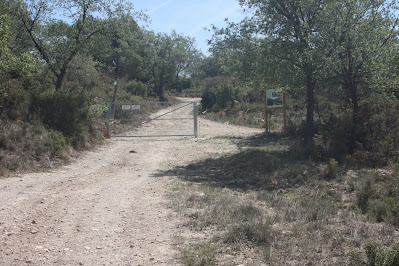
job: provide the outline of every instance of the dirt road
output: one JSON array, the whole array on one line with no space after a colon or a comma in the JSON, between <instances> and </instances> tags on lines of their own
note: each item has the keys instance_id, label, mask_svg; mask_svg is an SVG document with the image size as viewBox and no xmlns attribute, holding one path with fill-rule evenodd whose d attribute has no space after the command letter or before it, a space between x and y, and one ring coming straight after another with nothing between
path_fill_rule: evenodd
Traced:
<instances>
[{"instance_id":1,"label":"dirt road","mask_svg":"<svg viewBox=\"0 0 399 266\"><path fill-rule=\"evenodd\" d=\"M200 119L200 139L189 138L137 139L112 139L96 150L84 154L71 164L49 172L19 175L6 179L0 179L0 265L159 265L177 265L177 248L173 244L173 236L177 231L179 220L168 205L166 194L176 177L168 176L158 177L157 173L204 158L215 153L230 152L238 148L228 140L214 137L219 136L246 136L262 131L216 123ZM156 134L159 128L154 121L141 129ZM172 121L163 121L162 129L179 127ZM189 113L193 109L189 106L178 111Z\"/></svg>"}]
</instances>

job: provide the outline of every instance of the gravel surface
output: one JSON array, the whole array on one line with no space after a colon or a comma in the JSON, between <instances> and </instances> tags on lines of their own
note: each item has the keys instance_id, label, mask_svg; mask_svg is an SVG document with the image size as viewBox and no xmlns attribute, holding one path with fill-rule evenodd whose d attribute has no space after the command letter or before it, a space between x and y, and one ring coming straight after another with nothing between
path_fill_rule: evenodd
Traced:
<instances>
[{"instance_id":1,"label":"gravel surface","mask_svg":"<svg viewBox=\"0 0 399 266\"><path fill-rule=\"evenodd\" d=\"M93 151L85 153L69 165L46 172L18 175L5 179L0 179L0 265L174 265L178 264L177 255L177 248L173 243L173 237L178 231L179 218L168 205L166 194L173 184L174 176L159 176L159 173L216 154L234 151L238 148L225 138L217 138L217 136L247 136L261 132L261 130L216 123L210 121L199 119L200 129L199 139L187 137L112 139L102 146ZM157 134L169 129L188 126L178 121L166 120L151 122L139 129L142 134ZM182 114L189 114L192 110L192 106L178 110Z\"/></svg>"}]
</instances>

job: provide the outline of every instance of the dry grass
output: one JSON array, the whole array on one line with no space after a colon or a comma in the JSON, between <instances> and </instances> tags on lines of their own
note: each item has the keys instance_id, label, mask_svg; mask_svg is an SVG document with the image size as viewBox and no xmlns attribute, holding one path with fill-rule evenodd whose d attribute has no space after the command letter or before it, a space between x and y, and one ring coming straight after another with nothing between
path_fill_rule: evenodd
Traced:
<instances>
[{"instance_id":1,"label":"dry grass","mask_svg":"<svg viewBox=\"0 0 399 266\"><path fill-rule=\"evenodd\" d=\"M298 159L290 153L289 146L268 142L262 143L258 137L256 146L250 140L230 139L242 148L239 153L221 156L191 164L186 167L168 171L167 175L174 175L180 178L171 194L171 203L184 219L182 237L191 241L182 241L182 254L197 254L193 256L182 256L182 263L186 265L200 265L209 254L209 261L218 265L262 265L346 265L361 261L368 264L368 242L378 243L377 253L382 256L391 248L395 252L394 244L398 242L399 236L398 227L387 218L379 223L372 219L376 206L367 204L367 212L361 212L359 196L364 189L371 203L376 195L370 196L365 188L373 170L349 171L332 160L325 163ZM378 195L388 195L387 184L392 187L397 178L392 172L389 177L376 177L371 180L369 191L380 191ZM198 243L211 249L201 253ZM391 218L395 209L384 212ZM386 201L380 200L380 205Z\"/></svg>"},{"instance_id":2,"label":"dry grass","mask_svg":"<svg viewBox=\"0 0 399 266\"><path fill-rule=\"evenodd\" d=\"M70 144L61 132L55 131L47 128L39 122L28 123L19 120L14 122L0 120L0 176L6 176L18 171L31 171L36 169L51 168L63 163L68 160L68 156L71 152ZM98 143L100 140L94 140Z\"/></svg>"}]
</instances>

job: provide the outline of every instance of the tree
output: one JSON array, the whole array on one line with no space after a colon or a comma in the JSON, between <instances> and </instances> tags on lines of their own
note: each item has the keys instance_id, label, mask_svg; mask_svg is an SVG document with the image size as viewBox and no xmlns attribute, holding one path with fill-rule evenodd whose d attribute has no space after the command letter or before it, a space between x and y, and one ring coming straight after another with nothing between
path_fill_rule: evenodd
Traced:
<instances>
[{"instance_id":1,"label":"tree","mask_svg":"<svg viewBox=\"0 0 399 266\"><path fill-rule=\"evenodd\" d=\"M305 89L307 108L306 122L304 136L304 143L311 146L313 144L314 126L315 91L318 85L318 72L322 71L323 65L329 52L326 48L320 36L320 32L326 24L327 19L327 15L326 11L332 1L326 0L268 0L264 1L254 0L240 0L241 5L253 9L255 14L252 20L256 28L249 30L255 34L265 36L266 47L269 47L268 53L282 63L291 65L291 74L297 81L299 76L300 83Z\"/></svg>"},{"instance_id":2,"label":"tree","mask_svg":"<svg viewBox=\"0 0 399 266\"><path fill-rule=\"evenodd\" d=\"M108 74L114 78L115 82L114 90L112 98L112 102L116 102L117 93L119 85L118 80L126 75L130 78L137 78L139 65L141 65L142 60L139 47L143 42L143 30L141 29L132 15L123 11L125 10L117 9L114 16L104 21L106 26L102 34L94 37L89 47L93 50L87 52L104 65L104 69ZM115 110L115 107L113 104L111 113L113 118ZM144 17L140 13L135 15L142 18Z\"/></svg>"},{"instance_id":3,"label":"tree","mask_svg":"<svg viewBox=\"0 0 399 266\"><path fill-rule=\"evenodd\" d=\"M10 76L16 77L23 75L28 75L34 66L34 61L32 57L27 53L27 47L24 45L17 44L16 37L21 37L15 25L15 20L9 15L10 11L5 2L0 5L0 74L1 80Z\"/></svg>"},{"instance_id":4,"label":"tree","mask_svg":"<svg viewBox=\"0 0 399 266\"><path fill-rule=\"evenodd\" d=\"M152 83L153 89L156 94L162 102L166 100L165 93L165 88L171 85L173 81L175 73L175 67L172 56L173 48L173 41L171 37L167 34L163 33L155 33L151 31L147 31L145 35L145 40L147 44L146 48L146 52L145 63L147 66L147 70L151 78L150 82Z\"/></svg>"},{"instance_id":5,"label":"tree","mask_svg":"<svg viewBox=\"0 0 399 266\"><path fill-rule=\"evenodd\" d=\"M22 26L27 32L36 49L41 57L47 64L49 68L56 78L56 91L61 89L69 66L74 57L83 50L92 37L104 31L105 26L103 17L112 17L116 10L122 6L129 13L132 7L121 0L114 5L110 0L72 0L64 1L58 0L44 1L28 0L24 2L18 2L19 9L17 14L21 21ZM56 20L55 16L65 18Z\"/></svg>"},{"instance_id":6,"label":"tree","mask_svg":"<svg viewBox=\"0 0 399 266\"><path fill-rule=\"evenodd\" d=\"M174 44L173 47L173 52L172 59L175 65L175 87L177 91L181 92L182 88L180 86L179 81L179 77L182 76L184 77L190 74L190 70L194 70L195 59L196 61L200 57L200 53L195 47L195 39L185 36L181 34L178 34L174 31L172 31L171 37Z\"/></svg>"},{"instance_id":7,"label":"tree","mask_svg":"<svg viewBox=\"0 0 399 266\"><path fill-rule=\"evenodd\" d=\"M330 57L325 67L329 70L329 76L337 82L336 87L342 89L343 98L347 100L352 106L352 123L350 132L349 149L350 154L354 152L357 139L357 134L359 123L359 112L360 108L359 103L363 97L376 97L377 93L381 95L385 93L379 81L380 77L391 68L390 61L397 53L397 49L398 45L396 28L398 25L398 18L394 16L393 8L397 5L396 1L390 1L382 0L378 1L370 0L347 0L345 1L335 1L333 8L330 11L332 15L330 17L335 19L329 21L329 26L322 34L326 44L330 47L333 52Z\"/></svg>"}]
</instances>

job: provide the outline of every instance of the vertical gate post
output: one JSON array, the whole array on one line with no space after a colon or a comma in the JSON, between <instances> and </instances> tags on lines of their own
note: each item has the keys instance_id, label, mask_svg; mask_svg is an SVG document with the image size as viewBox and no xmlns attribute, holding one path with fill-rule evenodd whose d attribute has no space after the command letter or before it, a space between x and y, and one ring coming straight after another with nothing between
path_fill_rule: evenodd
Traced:
<instances>
[{"instance_id":1,"label":"vertical gate post","mask_svg":"<svg viewBox=\"0 0 399 266\"><path fill-rule=\"evenodd\" d=\"M111 115L112 103L108 102L107 105L108 108L107 113L107 127L109 135L110 137L111 135Z\"/></svg>"},{"instance_id":2,"label":"vertical gate post","mask_svg":"<svg viewBox=\"0 0 399 266\"><path fill-rule=\"evenodd\" d=\"M197 102L194 102L193 104L194 120L194 134L195 138L198 138L198 117Z\"/></svg>"}]
</instances>

